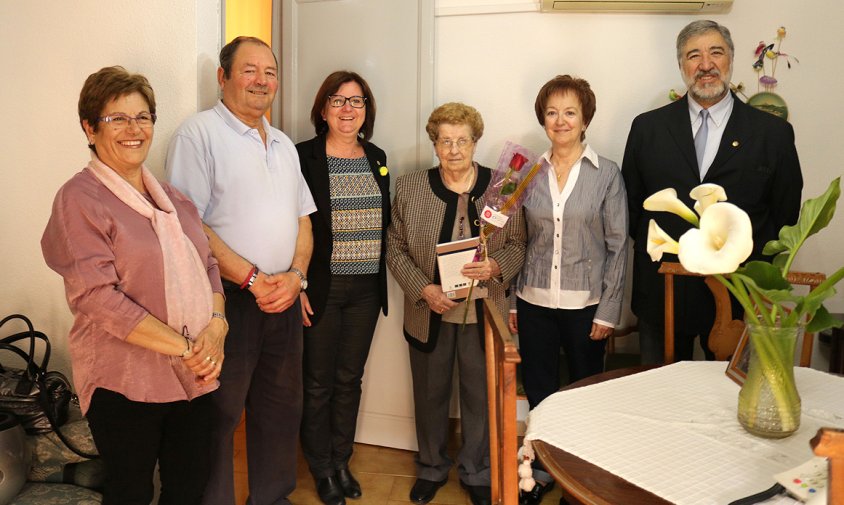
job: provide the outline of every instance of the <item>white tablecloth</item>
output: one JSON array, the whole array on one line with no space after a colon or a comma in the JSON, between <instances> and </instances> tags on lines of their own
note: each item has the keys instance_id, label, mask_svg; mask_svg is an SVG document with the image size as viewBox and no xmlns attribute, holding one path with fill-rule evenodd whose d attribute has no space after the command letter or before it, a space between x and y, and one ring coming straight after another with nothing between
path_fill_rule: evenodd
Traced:
<instances>
[{"instance_id":1,"label":"white tablecloth","mask_svg":"<svg viewBox=\"0 0 844 505\"><path fill-rule=\"evenodd\" d=\"M736 418L738 386L724 375L726 362L681 362L626 377L552 395L529 414L526 440L542 440L607 470L640 487L677 504L723 504L765 490L775 483L773 475L802 464L813 456L809 442L821 427L844 427L844 378L806 368L795 368L795 378L802 402L802 422L797 433L786 439L768 440L752 436L743 430Z\"/></svg>"}]
</instances>

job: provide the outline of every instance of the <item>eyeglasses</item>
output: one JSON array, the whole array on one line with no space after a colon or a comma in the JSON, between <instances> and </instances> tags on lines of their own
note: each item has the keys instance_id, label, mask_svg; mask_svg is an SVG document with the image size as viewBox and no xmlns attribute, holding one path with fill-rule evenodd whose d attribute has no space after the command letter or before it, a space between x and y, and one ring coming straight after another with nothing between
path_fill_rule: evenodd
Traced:
<instances>
[{"instance_id":1,"label":"eyeglasses","mask_svg":"<svg viewBox=\"0 0 844 505\"><path fill-rule=\"evenodd\" d=\"M101 122L109 123L114 129L120 130L128 127L131 121L135 120L138 127L143 128L149 128L153 126L157 118L156 114L150 113L141 113L134 117L123 113L115 113L110 115L97 118Z\"/></svg>"},{"instance_id":2,"label":"eyeglasses","mask_svg":"<svg viewBox=\"0 0 844 505\"><path fill-rule=\"evenodd\" d=\"M450 139L440 139L436 141L437 145L446 150L451 150L454 145L459 149L462 149L471 144L474 140L470 138L460 138L456 140Z\"/></svg>"},{"instance_id":3,"label":"eyeglasses","mask_svg":"<svg viewBox=\"0 0 844 505\"><path fill-rule=\"evenodd\" d=\"M338 108L343 107L347 101L352 108L361 108L365 107L367 99L366 97L358 96L346 97L342 95L328 95L328 102L331 107Z\"/></svg>"}]
</instances>

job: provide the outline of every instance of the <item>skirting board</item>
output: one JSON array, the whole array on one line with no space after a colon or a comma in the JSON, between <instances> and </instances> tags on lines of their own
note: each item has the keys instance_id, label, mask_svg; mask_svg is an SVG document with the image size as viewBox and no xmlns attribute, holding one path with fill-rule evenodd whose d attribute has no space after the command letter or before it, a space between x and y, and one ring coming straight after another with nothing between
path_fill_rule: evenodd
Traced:
<instances>
[{"instance_id":1,"label":"skirting board","mask_svg":"<svg viewBox=\"0 0 844 505\"><path fill-rule=\"evenodd\" d=\"M360 411L358 419L355 441L361 443L414 451L418 451L415 428L415 420L411 417L402 417L393 415Z\"/></svg>"}]
</instances>

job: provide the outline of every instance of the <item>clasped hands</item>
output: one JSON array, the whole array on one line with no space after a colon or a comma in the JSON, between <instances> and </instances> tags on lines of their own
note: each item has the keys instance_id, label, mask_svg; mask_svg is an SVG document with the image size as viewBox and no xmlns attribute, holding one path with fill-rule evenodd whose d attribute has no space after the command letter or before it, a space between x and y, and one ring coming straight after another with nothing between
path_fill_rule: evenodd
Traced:
<instances>
[{"instance_id":1,"label":"clasped hands","mask_svg":"<svg viewBox=\"0 0 844 505\"><path fill-rule=\"evenodd\" d=\"M190 351L182 358L184 363L196 376L195 381L200 384L210 382L219 378L225 357L224 350L225 337L228 331L228 325L226 321L216 317L211 319L209 323L199 334L194 341Z\"/></svg>"},{"instance_id":2,"label":"clasped hands","mask_svg":"<svg viewBox=\"0 0 844 505\"><path fill-rule=\"evenodd\" d=\"M459 305L459 302L452 301L444 293L441 285L433 284L428 284L422 291L421 295L428 305L431 311L441 314ZM493 259L485 259L487 260L468 263L463 266L461 270L461 274L470 279L481 281L487 280L500 275L500 269L498 263Z\"/></svg>"},{"instance_id":3,"label":"clasped hands","mask_svg":"<svg viewBox=\"0 0 844 505\"><path fill-rule=\"evenodd\" d=\"M260 271L255 281L249 289L253 294L260 309L267 313L279 313L288 309L296 300L301 290L301 280L294 272L286 272L269 275Z\"/></svg>"}]
</instances>

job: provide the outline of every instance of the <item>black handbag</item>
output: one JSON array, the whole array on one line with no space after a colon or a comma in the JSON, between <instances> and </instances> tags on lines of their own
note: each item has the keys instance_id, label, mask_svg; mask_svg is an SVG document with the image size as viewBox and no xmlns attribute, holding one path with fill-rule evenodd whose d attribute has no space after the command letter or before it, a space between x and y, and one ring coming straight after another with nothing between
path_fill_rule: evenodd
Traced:
<instances>
[{"instance_id":1,"label":"black handbag","mask_svg":"<svg viewBox=\"0 0 844 505\"><path fill-rule=\"evenodd\" d=\"M11 335L0 340L0 351L8 351L16 355L24 361L26 367L22 369L11 368L0 364L0 411L10 412L18 419L28 435L36 435L54 432L68 448L82 457L93 458L98 456L81 452L71 445L58 428L67 422L70 403L78 401L67 378L62 373L55 371L47 371L51 350L49 339L43 332L35 331L29 319L23 315L13 314L0 321L0 328L9 320L18 319L24 321L29 331ZM44 353L40 364L35 361L35 349L37 339L43 341ZM30 341L28 352L12 344L26 340Z\"/></svg>"}]
</instances>

